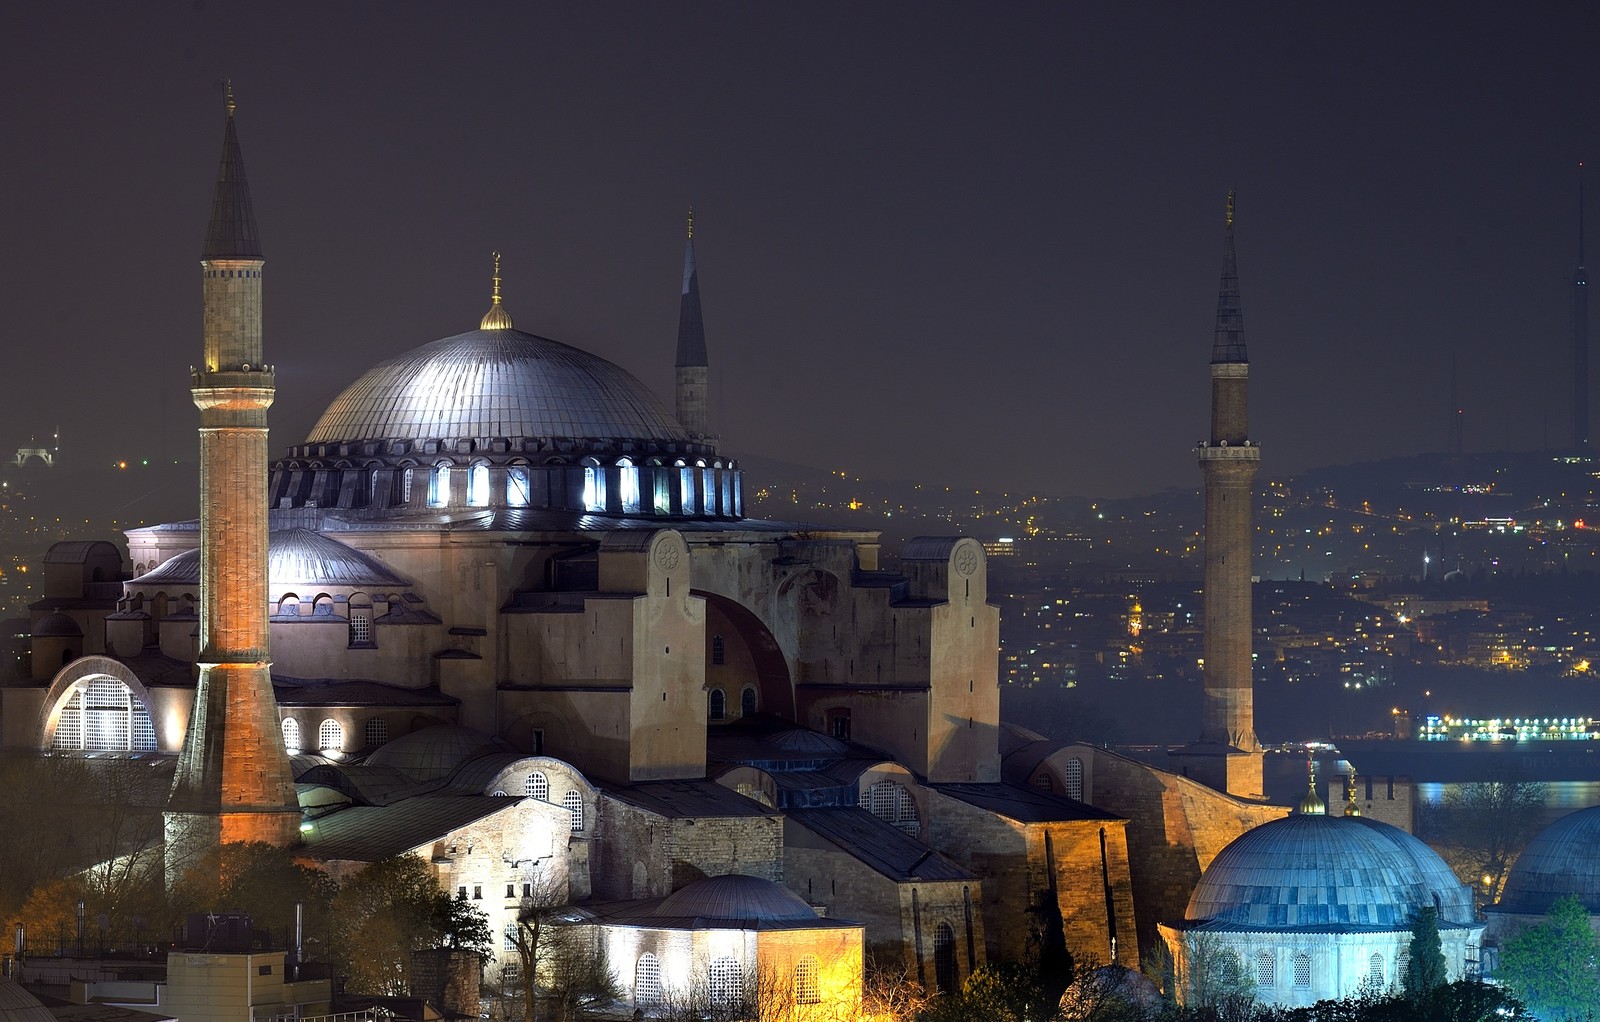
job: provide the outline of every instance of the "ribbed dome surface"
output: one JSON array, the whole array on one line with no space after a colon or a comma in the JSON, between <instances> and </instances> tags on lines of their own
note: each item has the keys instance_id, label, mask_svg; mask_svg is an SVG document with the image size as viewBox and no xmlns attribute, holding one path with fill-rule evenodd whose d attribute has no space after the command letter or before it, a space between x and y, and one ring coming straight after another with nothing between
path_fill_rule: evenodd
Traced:
<instances>
[{"instance_id":1,"label":"ribbed dome surface","mask_svg":"<svg viewBox=\"0 0 1600 1022\"><path fill-rule=\"evenodd\" d=\"M1526 847L1513 866L1496 909L1502 912L1543 915L1555 901L1567 895L1577 896L1591 914L1600 913L1600 805L1577 811L1560 818L1540 832Z\"/></svg>"},{"instance_id":2,"label":"ribbed dome surface","mask_svg":"<svg viewBox=\"0 0 1600 1022\"><path fill-rule=\"evenodd\" d=\"M309 585L406 587L410 584L371 556L306 528L274 531L268 535L268 583L274 587L301 587ZM141 586L177 585L198 586L200 582L200 550L193 549L179 553L134 581Z\"/></svg>"},{"instance_id":3,"label":"ribbed dome surface","mask_svg":"<svg viewBox=\"0 0 1600 1022\"><path fill-rule=\"evenodd\" d=\"M0 978L0 1022L55 1022L55 1015L35 997L10 978Z\"/></svg>"},{"instance_id":4,"label":"ribbed dome surface","mask_svg":"<svg viewBox=\"0 0 1600 1022\"><path fill-rule=\"evenodd\" d=\"M42 618L32 627L31 636L35 638L55 637L62 638L82 637L83 633L79 624L72 618L58 611Z\"/></svg>"},{"instance_id":5,"label":"ribbed dome surface","mask_svg":"<svg viewBox=\"0 0 1600 1022\"><path fill-rule=\"evenodd\" d=\"M438 340L377 364L336 398L307 437L307 443L395 439L414 440L487 437L523 438L596 437L686 441L684 430L640 381L613 363L570 346L513 329L479 330Z\"/></svg>"},{"instance_id":6,"label":"ribbed dome surface","mask_svg":"<svg viewBox=\"0 0 1600 1022\"><path fill-rule=\"evenodd\" d=\"M490 753L513 751L504 742L467 727L455 725L435 725L394 739L374 751L366 760L366 765L393 768L418 783L446 778L463 762Z\"/></svg>"},{"instance_id":7,"label":"ribbed dome surface","mask_svg":"<svg viewBox=\"0 0 1600 1022\"><path fill-rule=\"evenodd\" d=\"M1368 817L1354 817L1353 821L1367 827L1391 842L1413 862L1424 885L1438 896L1439 920L1462 923L1472 923L1476 915L1473 891L1462 883L1454 871L1423 841L1399 828Z\"/></svg>"},{"instance_id":8,"label":"ribbed dome surface","mask_svg":"<svg viewBox=\"0 0 1600 1022\"><path fill-rule=\"evenodd\" d=\"M1433 904L1435 892L1416 862L1417 852L1396 842L1384 831L1385 825L1359 818L1295 814L1248 831L1225 847L1203 874L1189 902L1185 917L1191 921L1205 920L1268 928L1309 927L1333 929L1352 927L1395 928L1408 926L1416 909Z\"/></svg>"},{"instance_id":9,"label":"ribbed dome surface","mask_svg":"<svg viewBox=\"0 0 1600 1022\"><path fill-rule=\"evenodd\" d=\"M817 914L803 899L777 883L752 876L731 874L702 879L691 883L663 900L651 914L662 917L696 917L711 920L818 920Z\"/></svg>"}]
</instances>

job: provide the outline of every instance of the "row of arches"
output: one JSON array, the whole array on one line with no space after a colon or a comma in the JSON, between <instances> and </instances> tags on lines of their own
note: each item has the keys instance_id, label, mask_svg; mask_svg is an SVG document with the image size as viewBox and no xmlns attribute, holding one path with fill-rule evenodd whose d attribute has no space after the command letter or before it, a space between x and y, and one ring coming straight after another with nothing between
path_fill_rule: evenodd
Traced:
<instances>
[{"instance_id":1,"label":"row of arches","mask_svg":"<svg viewBox=\"0 0 1600 1022\"><path fill-rule=\"evenodd\" d=\"M706 990L708 1000L713 1007L726 1008L739 1003L746 997L744 969L737 959L730 956L719 956L709 963ZM652 952L645 952L637 959L634 980L634 1004L640 1009L660 1006L663 1001L662 971L660 958ZM820 964L816 955L808 953L800 956L793 966L791 979L794 1000L798 1004L807 1005L821 1003Z\"/></svg>"},{"instance_id":2,"label":"row of arches","mask_svg":"<svg viewBox=\"0 0 1600 1022\"><path fill-rule=\"evenodd\" d=\"M1278 955L1276 949L1260 949L1255 952L1252 971L1255 984L1260 987L1276 987L1279 982ZM1313 981L1313 957L1308 951L1297 951L1289 960L1289 976L1294 987L1310 987ZM1388 981L1386 958L1380 951L1373 951L1367 958L1367 982L1382 990ZM1225 976L1245 976L1244 967L1238 952L1228 947L1221 952L1220 959ZM1402 959L1401 966L1403 972L1405 963ZM1403 975L1396 979L1403 982Z\"/></svg>"},{"instance_id":3,"label":"row of arches","mask_svg":"<svg viewBox=\"0 0 1600 1022\"><path fill-rule=\"evenodd\" d=\"M574 788L566 792L559 804L568 812L571 818L571 829L573 833L582 833L586 826L586 811L583 795ZM535 770L529 773L524 781L523 796L552 804L550 780L544 772ZM510 793L502 789L494 792L495 796L508 797Z\"/></svg>"},{"instance_id":4,"label":"row of arches","mask_svg":"<svg viewBox=\"0 0 1600 1022\"><path fill-rule=\"evenodd\" d=\"M728 699L725 690L720 687L713 687L708 694L708 721L719 722L728 719ZM752 716L758 712L759 698L756 688L752 685L746 685L740 692L739 713L741 717Z\"/></svg>"},{"instance_id":5,"label":"row of arches","mask_svg":"<svg viewBox=\"0 0 1600 1022\"><path fill-rule=\"evenodd\" d=\"M325 718L317 725L315 746L308 750L305 745L305 732L299 719L293 716L284 716L279 723L286 751L293 756L309 750L325 754L341 754L346 750L345 727L338 719ZM375 748L384 744L390 739L389 722L382 717L373 717L366 720L363 727L364 748Z\"/></svg>"}]
</instances>

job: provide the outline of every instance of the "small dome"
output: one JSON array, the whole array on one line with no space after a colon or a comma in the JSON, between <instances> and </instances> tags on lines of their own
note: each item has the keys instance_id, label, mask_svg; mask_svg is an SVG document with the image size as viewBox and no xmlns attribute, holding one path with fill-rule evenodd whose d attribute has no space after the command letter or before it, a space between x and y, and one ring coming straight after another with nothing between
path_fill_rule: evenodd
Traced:
<instances>
[{"instance_id":1,"label":"small dome","mask_svg":"<svg viewBox=\"0 0 1600 1022\"><path fill-rule=\"evenodd\" d=\"M682 427L641 381L607 360L553 340L508 329L481 329L438 340L378 363L336 398L307 436L306 444L383 440L419 440L493 437L516 438L621 438L682 443L688 439Z\"/></svg>"},{"instance_id":2,"label":"small dome","mask_svg":"<svg viewBox=\"0 0 1600 1022\"><path fill-rule=\"evenodd\" d=\"M271 532L269 536L269 582L274 587L299 587L314 585L407 587L407 581L367 554L308 529L290 529Z\"/></svg>"},{"instance_id":3,"label":"small dome","mask_svg":"<svg viewBox=\"0 0 1600 1022\"><path fill-rule=\"evenodd\" d=\"M42 1002L9 977L0 977L0 1022L55 1022L55 1016Z\"/></svg>"},{"instance_id":4,"label":"small dome","mask_svg":"<svg viewBox=\"0 0 1600 1022\"><path fill-rule=\"evenodd\" d=\"M1438 857L1418 841L1415 847L1395 836L1399 829L1366 818L1296 814L1253 828L1226 846L1206 869L1190 899L1185 919L1267 928L1315 927L1393 929L1408 926L1417 910L1436 902L1453 904L1461 886ZM1439 890L1437 884L1448 874L1450 890Z\"/></svg>"},{"instance_id":5,"label":"small dome","mask_svg":"<svg viewBox=\"0 0 1600 1022\"><path fill-rule=\"evenodd\" d=\"M32 638L80 638L84 635L81 627L74 619L58 611L41 618L32 628L31 633Z\"/></svg>"},{"instance_id":6,"label":"small dome","mask_svg":"<svg viewBox=\"0 0 1600 1022\"><path fill-rule=\"evenodd\" d=\"M753 876L731 874L702 879L691 883L664 899L650 914L661 917L695 917L710 920L802 921L819 919L816 912L800 897L777 883Z\"/></svg>"},{"instance_id":7,"label":"small dome","mask_svg":"<svg viewBox=\"0 0 1600 1022\"><path fill-rule=\"evenodd\" d=\"M366 765L388 767L419 783L446 778L463 763L486 754L513 751L502 741L467 727L455 725L436 725L398 737L380 747L367 758Z\"/></svg>"},{"instance_id":8,"label":"small dome","mask_svg":"<svg viewBox=\"0 0 1600 1022\"><path fill-rule=\"evenodd\" d=\"M1549 825L1528 844L1514 864L1495 911L1539 916L1547 913L1554 902L1565 896L1575 896L1591 914L1600 913L1600 805L1568 814Z\"/></svg>"}]
</instances>

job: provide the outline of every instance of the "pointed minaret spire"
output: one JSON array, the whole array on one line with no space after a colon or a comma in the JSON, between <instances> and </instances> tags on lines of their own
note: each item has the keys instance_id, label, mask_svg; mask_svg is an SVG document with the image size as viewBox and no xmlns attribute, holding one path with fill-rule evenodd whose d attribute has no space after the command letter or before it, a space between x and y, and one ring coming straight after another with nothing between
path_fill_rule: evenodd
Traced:
<instances>
[{"instance_id":1,"label":"pointed minaret spire","mask_svg":"<svg viewBox=\"0 0 1600 1022\"><path fill-rule=\"evenodd\" d=\"M1573 446L1579 450L1589 447L1589 382L1588 287L1585 252L1584 213L1584 164L1580 162L1578 188L1578 263L1573 280L1572 332L1573 366Z\"/></svg>"},{"instance_id":2,"label":"pointed minaret spire","mask_svg":"<svg viewBox=\"0 0 1600 1022\"><path fill-rule=\"evenodd\" d=\"M714 440L710 432L708 411L709 397L709 364L703 324L694 247L694 212L691 206L687 218L686 237L676 361L676 405L677 417L691 439Z\"/></svg>"},{"instance_id":3,"label":"pointed minaret spire","mask_svg":"<svg viewBox=\"0 0 1600 1022\"><path fill-rule=\"evenodd\" d=\"M234 117L236 105L230 81L225 88L225 107L227 114L223 147L203 251L201 259L262 259L263 255L249 194L244 165L239 146Z\"/></svg>"},{"instance_id":4,"label":"pointed minaret spire","mask_svg":"<svg viewBox=\"0 0 1600 1022\"><path fill-rule=\"evenodd\" d=\"M1248 359L1243 335L1242 314L1235 254L1234 229L1235 191L1228 192L1225 215L1224 258L1219 293L1212 359L1212 363L1247 363Z\"/></svg>"},{"instance_id":5,"label":"pointed minaret spire","mask_svg":"<svg viewBox=\"0 0 1600 1022\"><path fill-rule=\"evenodd\" d=\"M480 326L481 330L502 329L513 329L513 321L508 311L502 303L501 290L502 279L500 273L501 254L496 250L492 255L493 263L491 309L481 318Z\"/></svg>"}]
</instances>

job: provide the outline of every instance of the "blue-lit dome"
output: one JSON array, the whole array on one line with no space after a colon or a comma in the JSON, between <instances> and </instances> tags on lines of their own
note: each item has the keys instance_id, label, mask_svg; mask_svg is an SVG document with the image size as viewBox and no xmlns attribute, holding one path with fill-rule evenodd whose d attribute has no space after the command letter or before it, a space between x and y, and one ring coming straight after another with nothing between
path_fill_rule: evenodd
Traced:
<instances>
[{"instance_id":1,"label":"blue-lit dome","mask_svg":"<svg viewBox=\"0 0 1600 1022\"><path fill-rule=\"evenodd\" d=\"M1540 832L1524 849L1512 869L1495 910L1504 913L1544 915L1556 900L1569 895L1577 897L1591 914L1600 913L1600 805L1574 812L1560 818Z\"/></svg>"},{"instance_id":2,"label":"blue-lit dome","mask_svg":"<svg viewBox=\"0 0 1600 1022\"><path fill-rule=\"evenodd\" d=\"M1260 929L1396 929L1408 926L1418 909L1437 903L1448 920L1446 906L1458 906L1462 887L1432 850L1394 827L1360 817L1296 814L1255 828L1228 844L1206 869L1190 899L1185 920Z\"/></svg>"}]
</instances>

